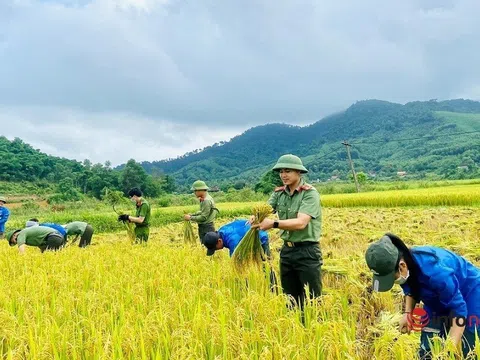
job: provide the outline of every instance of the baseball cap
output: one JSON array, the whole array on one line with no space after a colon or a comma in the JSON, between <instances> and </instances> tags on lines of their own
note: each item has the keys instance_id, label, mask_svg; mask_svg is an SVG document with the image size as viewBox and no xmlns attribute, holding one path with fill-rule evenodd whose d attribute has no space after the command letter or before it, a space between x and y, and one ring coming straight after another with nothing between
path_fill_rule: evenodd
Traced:
<instances>
[{"instance_id":1,"label":"baseball cap","mask_svg":"<svg viewBox=\"0 0 480 360\"><path fill-rule=\"evenodd\" d=\"M216 249L217 242L220 237L220 236L218 232L209 232L205 234L203 241L203 243L207 249L207 256L211 256L215 253Z\"/></svg>"},{"instance_id":2,"label":"baseball cap","mask_svg":"<svg viewBox=\"0 0 480 360\"><path fill-rule=\"evenodd\" d=\"M373 271L373 290L380 292L384 292L389 290L393 287L395 279L395 270L397 263L399 254L398 250L389 237L385 235L378 241L370 245L366 252L365 257L368 267Z\"/></svg>"}]
</instances>

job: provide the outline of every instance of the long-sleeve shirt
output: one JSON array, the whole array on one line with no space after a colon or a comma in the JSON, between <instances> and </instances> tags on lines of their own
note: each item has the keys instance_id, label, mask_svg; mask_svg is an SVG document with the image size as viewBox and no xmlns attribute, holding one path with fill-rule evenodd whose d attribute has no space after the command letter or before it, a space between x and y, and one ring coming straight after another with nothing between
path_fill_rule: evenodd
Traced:
<instances>
[{"instance_id":1,"label":"long-sleeve shirt","mask_svg":"<svg viewBox=\"0 0 480 360\"><path fill-rule=\"evenodd\" d=\"M5 225L8 220L10 213L9 209L3 206L1 207L0 208L0 233L6 232L5 231Z\"/></svg>"},{"instance_id":2,"label":"long-sleeve shirt","mask_svg":"<svg viewBox=\"0 0 480 360\"><path fill-rule=\"evenodd\" d=\"M435 317L450 315L454 317L463 317L466 321L467 330L474 331L476 324L478 332L480 329L480 269L476 267L464 258L448 250L440 248L428 246L421 246L412 249L412 254L421 271L418 279L420 286L420 300L424 303L424 307L431 320ZM411 295L411 289L407 283L401 286L405 295Z\"/></svg>"},{"instance_id":3,"label":"long-sleeve shirt","mask_svg":"<svg viewBox=\"0 0 480 360\"><path fill-rule=\"evenodd\" d=\"M191 220L200 224L204 224L211 223L215 220L218 210L215 205L213 198L208 194L207 194L204 200L200 200L200 211L194 212L196 213L191 214Z\"/></svg>"}]
</instances>

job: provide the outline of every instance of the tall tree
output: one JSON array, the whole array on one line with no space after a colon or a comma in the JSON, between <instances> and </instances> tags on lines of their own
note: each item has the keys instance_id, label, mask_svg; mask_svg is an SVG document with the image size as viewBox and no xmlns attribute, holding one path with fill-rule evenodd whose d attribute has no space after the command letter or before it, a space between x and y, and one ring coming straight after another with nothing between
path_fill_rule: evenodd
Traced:
<instances>
[{"instance_id":1,"label":"tall tree","mask_svg":"<svg viewBox=\"0 0 480 360\"><path fill-rule=\"evenodd\" d=\"M124 193L127 194L130 189L134 187L137 187L143 190L145 190L146 185L148 176L146 172L141 165L134 160L135 159L130 159L125 166L122 172L120 179L120 184Z\"/></svg>"}]
</instances>

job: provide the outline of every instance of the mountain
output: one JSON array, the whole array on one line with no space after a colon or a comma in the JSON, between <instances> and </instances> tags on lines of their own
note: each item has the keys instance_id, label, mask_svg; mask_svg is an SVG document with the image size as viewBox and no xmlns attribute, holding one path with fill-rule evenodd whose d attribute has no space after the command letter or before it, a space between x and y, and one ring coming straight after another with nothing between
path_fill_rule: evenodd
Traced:
<instances>
[{"instance_id":1,"label":"mountain","mask_svg":"<svg viewBox=\"0 0 480 360\"><path fill-rule=\"evenodd\" d=\"M280 155L290 153L300 156L309 170L309 180L326 180L335 174L346 179L349 173L345 147L341 141L348 140L351 144L351 155L357 171L374 174L378 177L395 177L398 171L405 171L413 177L422 178L430 174L448 178L468 176L468 171L477 171L480 160L480 138L478 133L458 135L453 134L480 130L480 102L458 99L443 101L410 102L405 105L378 100L359 101L343 111L326 117L315 123L304 127L275 123L252 128L226 142L217 143L198 151L188 153L175 159L140 163L148 173L163 173L172 175L178 184L186 186L197 179L203 179L214 185L238 182L254 183L272 166ZM458 175L459 166L467 167L467 174Z\"/></svg>"}]
</instances>

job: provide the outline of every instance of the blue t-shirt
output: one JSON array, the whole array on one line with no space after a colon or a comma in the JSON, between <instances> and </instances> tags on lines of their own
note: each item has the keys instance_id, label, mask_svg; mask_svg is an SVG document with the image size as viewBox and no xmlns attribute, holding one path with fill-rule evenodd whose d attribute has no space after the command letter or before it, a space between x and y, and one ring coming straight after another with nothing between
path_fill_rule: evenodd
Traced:
<instances>
[{"instance_id":1,"label":"blue t-shirt","mask_svg":"<svg viewBox=\"0 0 480 360\"><path fill-rule=\"evenodd\" d=\"M231 257L235 249L239 243L251 227L247 219L238 219L221 227L218 231L225 247L229 249L230 255ZM260 236L260 240L262 245L268 245L268 234L264 231L260 230L259 234Z\"/></svg>"},{"instance_id":2,"label":"blue t-shirt","mask_svg":"<svg viewBox=\"0 0 480 360\"><path fill-rule=\"evenodd\" d=\"M62 226L60 224L52 223L41 223L40 226L44 226L52 228L56 230L64 237L66 237L66 229Z\"/></svg>"},{"instance_id":3,"label":"blue t-shirt","mask_svg":"<svg viewBox=\"0 0 480 360\"><path fill-rule=\"evenodd\" d=\"M428 246L421 246L412 249L412 254L418 265L421 271L419 275L420 293L420 300L424 303L424 307L428 314L430 319L436 316L445 316L451 315L457 317L463 317L468 330L473 331L477 325L477 331L480 331L480 270L464 258L448 250L440 248ZM405 295L411 295L411 291L408 284L401 285Z\"/></svg>"}]
</instances>

